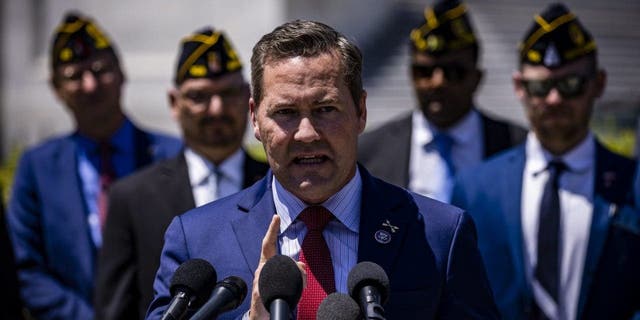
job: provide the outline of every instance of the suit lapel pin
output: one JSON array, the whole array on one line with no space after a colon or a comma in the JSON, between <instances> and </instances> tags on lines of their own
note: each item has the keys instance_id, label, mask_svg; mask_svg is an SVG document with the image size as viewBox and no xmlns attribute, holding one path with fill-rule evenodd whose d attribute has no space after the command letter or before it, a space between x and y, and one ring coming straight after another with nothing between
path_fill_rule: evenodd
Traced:
<instances>
[{"instance_id":1,"label":"suit lapel pin","mask_svg":"<svg viewBox=\"0 0 640 320\"><path fill-rule=\"evenodd\" d=\"M384 230L380 230L376 231L375 236L375 240L380 243L383 244L388 244L391 240L391 234L394 233L399 230L399 227L392 225L390 221L387 219L382 223L382 227L388 228L389 230L390 231Z\"/></svg>"},{"instance_id":2,"label":"suit lapel pin","mask_svg":"<svg viewBox=\"0 0 640 320\"><path fill-rule=\"evenodd\" d=\"M390 229L391 233L394 233L399 230L399 227L392 225L388 219L382 223L383 228L384 227L388 227Z\"/></svg>"},{"instance_id":3,"label":"suit lapel pin","mask_svg":"<svg viewBox=\"0 0 640 320\"><path fill-rule=\"evenodd\" d=\"M374 237L376 241L382 244L388 244L391 240L391 234L385 230L378 230L377 232L376 230Z\"/></svg>"}]
</instances>

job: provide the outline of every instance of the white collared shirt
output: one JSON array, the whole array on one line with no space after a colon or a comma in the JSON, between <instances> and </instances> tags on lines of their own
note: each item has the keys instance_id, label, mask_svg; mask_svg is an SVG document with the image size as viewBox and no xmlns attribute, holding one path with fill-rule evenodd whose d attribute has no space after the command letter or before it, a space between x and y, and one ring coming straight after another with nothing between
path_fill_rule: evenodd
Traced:
<instances>
[{"instance_id":1,"label":"white collared shirt","mask_svg":"<svg viewBox=\"0 0 640 320\"><path fill-rule=\"evenodd\" d=\"M421 111L415 110L412 115L412 123L411 146L409 165L409 180L408 189L420 194L446 202L450 201L453 184L453 177L449 175L446 162L441 156L433 142L434 136L440 131L429 122ZM453 127L445 131L454 141L451 151L451 157L456 170L472 166L482 162L484 153L484 132L478 111L472 110Z\"/></svg>"},{"instance_id":2,"label":"white collared shirt","mask_svg":"<svg viewBox=\"0 0 640 320\"><path fill-rule=\"evenodd\" d=\"M244 174L243 170L244 158L245 156L241 149L237 151L228 158L217 167L200 155L196 153L190 148L185 148L184 153L188 170L189 178L196 207L235 193L241 190L243 186L243 178ZM216 170L221 174L215 175Z\"/></svg>"},{"instance_id":3,"label":"white collared shirt","mask_svg":"<svg viewBox=\"0 0 640 320\"><path fill-rule=\"evenodd\" d=\"M524 170L521 202L522 226L525 249L527 276L533 288L534 296L540 307L551 319L575 319L580 291L593 211L594 174L595 168L595 144L593 136L589 134L581 143L572 150L564 154L561 158L555 157L543 148L534 133L530 132L527 137L526 146L526 161ZM559 180L559 193L561 213L560 226L561 256L559 260L561 264L561 271L559 288L560 294L560 309L555 311L555 305L542 288L533 275L537 260L537 241L540 203L545 185L549 177L547 166L549 161L554 159L561 160L568 166L568 170L564 171ZM548 315L555 312L559 313L557 317Z\"/></svg>"},{"instance_id":4,"label":"white collared shirt","mask_svg":"<svg viewBox=\"0 0 640 320\"><path fill-rule=\"evenodd\" d=\"M347 278L350 271L357 263L362 183L359 171L356 167L356 174L340 191L321 204L333 214L336 218L325 227L323 234L330 252L334 271L336 290L342 293L347 293ZM276 212L281 218L279 239L280 253L298 260L302 242L307 233L307 229L303 222L295 220L298 216L308 205L285 189L274 176L272 183L272 191Z\"/></svg>"}]
</instances>

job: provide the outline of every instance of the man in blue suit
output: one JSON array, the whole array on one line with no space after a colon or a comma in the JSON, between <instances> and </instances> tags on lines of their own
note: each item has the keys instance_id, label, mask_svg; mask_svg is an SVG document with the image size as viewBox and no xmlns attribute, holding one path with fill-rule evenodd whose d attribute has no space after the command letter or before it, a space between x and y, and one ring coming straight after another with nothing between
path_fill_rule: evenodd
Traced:
<instances>
[{"instance_id":1,"label":"man in blue suit","mask_svg":"<svg viewBox=\"0 0 640 320\"><path fill-rule=\"evenodd\" d=\"M561 4L552 4L539 14L520 46L520 68L514 75L515 92L522 102L532 128L525 143L460 176L454 189L452 203L468 210L478 227L478 243L498 306L504 319L630 319L640 308L640 254L640 214L628 205L636 166L634 161L613 153L600 144L588 128L595 100L602 95L605 85L605 72L598 67L595 41L573 13Z\"/></svg>"},{"instance_id":2,"label":"man in blue suit","mask_svg":"<svg viewBox=\"0 0 640 320\"><path fill-rule=\"evenodd\" d=\"M107 37L91 20L76 13L69 13L55 32L51 60L51 85L57 97L67 107L74 119L76 128L73 133L51 139L25 152L19 163L8 209L8 223L14 246L22 297L27 308L37 319L89 319L93 317L92 296L97 251L102 245L101 227L106 213L106 192L110 182L156 160L175 155L180 149L179 141L167 136L146 132L136 127L123 113L120 100L125 76L121 69L116 51Z\"/></svg>"},{"instance_id":3,"label":"man in blue suit","mask_svg":"<svg viewBox=\"0 0 640 320\"><path fill-rule=\"evenodd\" d=\"M322 297L335 291L347 292L347 274L357 262L367 260L379 264L389 276L391 285L390 301L385 307L388 319L472 318L494 319L497 312L476 245L474 224L465 212L449 205L415 194L372 177L365 168L356 164L357 138L366 125L366 97L361 78L362 58L358 48L334 29L321 23L297 20L282 25L263 37L254 47L252 61L252 92L250 111L255 135L264 145L271 171L266 177L249 188L176 217L167 230L159 269L154 284L155 296L146 318L158 320L171 300L169 285L174 272L181 263L192 258L205 258L216 268L218 277L239 276L247 283L252 294L235 310L224 314L218 319L229 319L244 316L251 319L268 319L269 315L261 302L257 283L261 268L267 259L278 253L303 261L308 283L294 312L298 319L314 319L319 300L309 295L314 290ZM312 254L308 241L326 249L324 254ZM311 226L324 219L324 229ZM324 273L318 273L316 268L326 268ZM321 236L307 237L312 232Z\"/></svg>"}]
</instances>

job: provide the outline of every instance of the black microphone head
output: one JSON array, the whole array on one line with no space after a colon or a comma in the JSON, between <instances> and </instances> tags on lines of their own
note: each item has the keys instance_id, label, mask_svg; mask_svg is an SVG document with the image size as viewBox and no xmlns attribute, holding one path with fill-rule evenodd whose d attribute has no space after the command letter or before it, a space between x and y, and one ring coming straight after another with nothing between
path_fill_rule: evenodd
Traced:
<instances>
[{"instance_id":1,"label":"black microphone head","mask_svg":"<svg viewBox=\"0 0 640 320\"><path fill-rule=\"evenodd\" d=\"M272 302L276 299L284 299L292 310L296 306L302 294L303 284L302 274L294 260L287 256L281 255L276 255L268 260L263 267L259 276L259 290L261 298L266 309L269 310Z\"/></svg>"},{"instance_id":2,"label":"black microphone head","mask_svg":"<svg viewBox=\"0 0 640 320\"><path fill-rule=\"evenodd\" d=\"M385 304L388 300L390 288L389 279L384 269L377 264L369 261L365 261L357 264L349 273L347 281L348 291L351 296L357 299L360 289L365 286L373 286L377 288L381 296L381 303Z\"/></svg>"},{"instance_id":3,"label":"black microphone head","mask_svg":"<svg viewBox=\"0 0 640 320\"><path fill-rule=\"evenodd\" d=\"M170 292L173 297L180 291L183 291L191 296L190 307L198 307L204 303L208 298L217 280L217 275L215 269L208 261L201 259L190 259L181 264L174 273L170 285Z\"/></svg>"},{"instance_id":4,"label":"black microphone head","mask_svg":"<svg viewBox=\"0 0 640 320\"><path fill-rule=\"evenodd\" d=\"M236 276L228 276L215 286L221 286L227 288L237 299L233 300L232 303L227 306L230 310L237 308L244 300L247 294L248 289L246 284L244 280Z\"/></svg>"},{"instance_id":5,"label":"black microphone head","mask_svg":"<svg viewBox=\"0 0 640 320\"><path fill-rule=\"evenodd\" d=\"M335 292L328 295L320 304L317 313L317 320L357 320L362 319L362 317L359 305L349 295L342 293Z\"/></svg>"}]
</instances>

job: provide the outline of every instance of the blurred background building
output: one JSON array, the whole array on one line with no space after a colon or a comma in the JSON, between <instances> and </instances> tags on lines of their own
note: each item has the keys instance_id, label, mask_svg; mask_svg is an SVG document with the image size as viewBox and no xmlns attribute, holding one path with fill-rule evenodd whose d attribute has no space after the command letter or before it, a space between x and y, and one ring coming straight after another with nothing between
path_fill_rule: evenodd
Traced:
<instances>
[{"instance_id":1,"label":"blurred background building","mask_svg":"<svg viewBox=\"0 0 640 320\"><path fill-rule=\"evenodd\" d=\"M107 32L119 48L128 78L125 90L124 107L135 121L147 127L178 134L178 128L170 117L166 93L171 84L179 38L207 24L225 30L238 50L248 78L251 49L259 37L283 22L297 18L318 20L331 25L356 41L363 49L365 60L365 87L369 93L369 129L412 108L415 102L409 80L407 43L410 30L422 20L423 8L432 1L398 0L185 0L178 1L152 0L103 1L99 0L5 0L0 2L0 156L5 161L16 152L51 135L69 130L71 126L70 118L62 105L58 103L48 86L48 58L52 31L67 10L77 9L94 18ZM632 154L640 104L640 0L573 0L565 2L592 32L598 44L601 64L608 70L609 80L605 96L599 100L594 129L620 152ZM511 76L516 67L516 45L532 21L533 15L540 11L548 2L532 0L471 0L466 1L483 46L482 65L487 71L477 102L479 107L498 117L526 125L523 109L513 94ZM248 144L256 144L249 135Z\"/></svg>"}]
</instances>

